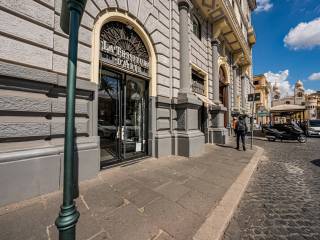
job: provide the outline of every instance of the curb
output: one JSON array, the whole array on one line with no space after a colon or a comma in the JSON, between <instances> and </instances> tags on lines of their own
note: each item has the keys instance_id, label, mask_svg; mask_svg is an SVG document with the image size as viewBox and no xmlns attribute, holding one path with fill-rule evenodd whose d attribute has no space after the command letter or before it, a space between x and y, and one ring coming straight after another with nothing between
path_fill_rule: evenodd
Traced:
<instances>
[{"instance_id":1,"label":"curb","mask_svg":"<svg viewBox=\"0 0 320 240\"><path fill-rule=\"evenodd\" d=\"M261 158L264 152L264 149L256 146L257 152L253 156L248 164L242 171L236 180L227 191L221 200L198 230L194 236L193 235L193 240L218 240L222 239L225 231L228 226L231 219L236 210L245 191L253 174L254 173Z\"/></svg>"},{"instance_id":2,"label":"curb","mask_svg":"<svg viewBox=\"0 0 320 240\"><path fill-rule=\"evenodd\" d=\"M253 139L260 140L267 140L267 138L265 137L255 137L254 135ZM250 139L251 139L251 136L247 137Z\"/></svg>"}]
</instances>

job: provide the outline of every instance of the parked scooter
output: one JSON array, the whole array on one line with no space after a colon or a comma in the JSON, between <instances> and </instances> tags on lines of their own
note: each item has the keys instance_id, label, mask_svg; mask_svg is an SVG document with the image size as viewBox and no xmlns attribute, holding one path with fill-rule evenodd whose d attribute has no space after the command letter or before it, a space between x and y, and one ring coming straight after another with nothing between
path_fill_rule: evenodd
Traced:
<instances>
[{"instance_id":1,"label":"parked scooter","mask_svg":"<svg viewBox=\"0 0 320 240\"><path fill-rule=\"evenodd\" d=\"M266 127L264 128L266 139L267 137L268 141L276 141L276 139L278 139L282 142L284 140L297 140L301 143L305 143L307 140L307 138L303 131L300 127L292 125L283 125L282 129L280 131L275 128Z\"/></svg>"}]
</instances>

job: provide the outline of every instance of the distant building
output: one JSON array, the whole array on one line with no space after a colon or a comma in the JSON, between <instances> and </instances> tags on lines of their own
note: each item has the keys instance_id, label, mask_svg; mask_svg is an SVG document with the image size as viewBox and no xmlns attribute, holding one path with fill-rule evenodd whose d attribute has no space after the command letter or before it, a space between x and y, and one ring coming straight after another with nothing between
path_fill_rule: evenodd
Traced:
<instances>
[{"instance_id":1,"label":"distant building","mask_svg":"<svg viewBox=\"0 0 320 240\"><path fill-rule=\"evenodd\" d=\"M308 95L306 94L302 81L298 80L295 85L294 90L294 94L290 96L281 97L281 93L279 84L275 83L272 90L272 107L281 106L285 109L285 105L289 106L288 107L288 111L289 113L291 108L292 110L292 106L305 106L305 111L293 114L292 114L291 118L298 120L302 120L315 119L320 118L320 92L313 93ZM287 120L283 117L276 117L275 121L284 121Z\"/></svg>"},{"instance_id":2,"label":"distant building","mask_svg":"<svg viewBox=\"0 0 320 240\"><path fill-rule=\"evenodd\" d=\"M258 75L254 76L254 80L253 82L255 89L255 93L260 93L260 101L256 102L255 105L257 123L260 123L265 124L269 122L269 118L270 102L269 100L271 91L271 85L263 74L262 75Z\"/></svg>"},{"instance_id":3,"label":"distant building","mask_svg":"<svg viewBox=\"0 0 320 240\"><path fill-rule=\"evenodd\" d=\"M306 96L307 101L306 102L306 108L308 116L307 115L308 119L320 119L320 91L317 91L317 92L310 94Z\"/></svg>"},{"instance_id":4,"label":"distant building","mask_svg":"<svg viewBox=\"0 0 320 240\"><path fill-rule=\"evenodd\" d=\"M299 80L295 83L294 94L293 96L289 96L281 97L280 87L278 83L275 83L273 87L272 98L272 106L276 106L285 104L290 105L306 105L305 91L303 85L303 83Z\"/></svg>"}]
</instances>

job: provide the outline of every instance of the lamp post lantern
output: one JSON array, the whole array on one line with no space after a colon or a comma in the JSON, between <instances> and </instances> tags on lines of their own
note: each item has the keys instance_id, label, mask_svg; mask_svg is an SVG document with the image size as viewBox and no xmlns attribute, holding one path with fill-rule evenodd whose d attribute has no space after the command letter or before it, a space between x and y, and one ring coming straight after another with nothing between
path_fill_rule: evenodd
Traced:
<instances>
[{"instance_id":1,"label":"lamp post lantern","mask_svg":"<svg viewBox=\"0 0 320 240\"><path fill-rule=\"evenodd\" d=\"M63 191L63 204L61 205L59 215L56 220L55 223L59 231L59 240L75 240L76 224L79 218L80 214L77 210L74 200L75 196L75 163L74 153L75 135L75 103L76 81L77 64L78 44L78 36L80 23L87 0L63 0L62 5L60 24L61 27L64 32L69 35L68 65L67 68L67 89L66 108L65 127L64 150L64 168Z\"/></svg>"}]
</instances>

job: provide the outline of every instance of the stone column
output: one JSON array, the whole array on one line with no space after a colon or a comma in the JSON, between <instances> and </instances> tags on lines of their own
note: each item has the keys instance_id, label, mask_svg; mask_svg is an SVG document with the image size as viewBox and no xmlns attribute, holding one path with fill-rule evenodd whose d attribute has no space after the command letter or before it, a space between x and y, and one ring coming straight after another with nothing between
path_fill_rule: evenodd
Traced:
<instances>
[{"instance_id":1,"label":"stone column","mask_svg":"<svg viewBox=\"0 0 320 240\"><path fill-rule=\"evenodd\" d=\"M189 29L188 25L189 19L189 12L191 5L190 0L178 0L179 16L179 32L180 40L179 38L180 48L180 88L176 105L177 119L177 147L178 155L189 157L192 156L201 155L204 151L204 146L205 140L204 135L198 128L198 110L202 105L202 101L197 98L191 91L191 71L189 47Z\"/></svg>"},{"instance_id":2,"label":"stone column","mask_svg":"<svg viewBox=\"0 0 320 240\"><path fill-rule=\"evenodd\" d=\"M219 55L218 48L220 44L219 40L215 39L211 42L212 48L212 74L213 98L213 102L219 105L220 104L219 95L219 68L218 63Z\"/></svg>"},{"instance_id":3,"label":"stone column","mask_svg":"<svg viewBox=\"0 0 320 240\"><path fill-rule=\"evenodd\" d=\"M237 109L238 108L237 104L237 100L238 84L237 69L237 68L234 64L233 69L233 98L234 100L233 105L233 109Z\"/></svg>"},{"instance_id":4,"label":"stone column","mask_svg":"<svg viewBox=\"0 0 320 240\"><path fill-rule=\"evenodd\" d=\"M186 93L190 92L191 82L191 76L190 71L191 73L190 64L189 44L189 40L188 19L190 6L189 1L180 1L178 2L179 12L179 25L180 47L180 92L186 92Z\"/></svg>"},{"instance_id":5,"label":"stone column","mask_svg":"<svg viewBox=\"0 0 320 240\"><path fill-rule=\"evenodd\" d=\"M241 102L242 110L245 111L246 109L246 78L247 77L243 76L241 78Z\"/></svg>"},{"instance_id":6,"label":"stone column","mask_svg":"<svg viewBox=\"0 0 320 240\"><path fill-rule=\"evenodd\" d=\"M227 111L227 123L230 124L229 128L230 126L231 128L231 108L232 110L231 103L231 87L229 83L228 84L226 88L227 88L226 90L228 98ZM230 131L229 134L230 136Z\"/></svg>"},{"instance_id":7,"label":"stone column","mask_svg":"<svg viewBox=\"0 0 320 240\"><path fill-rule=\"evenodd\" d=\"M213 98L213 102L216 104L212 109L211 113L212 117L212 129L210 129L210 134L211 138L208 140L212 143L218 143L222 144L226 143L227 131L224 127L224 118L227 108L221 104L219 97L219 64L218 66L219 55L218 48L220 43L217 39L213 39L211 43L212 47L212 67L213 65L212 74Z\"/></svg>"}]
</instances>

